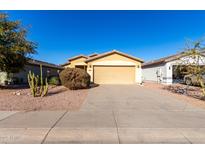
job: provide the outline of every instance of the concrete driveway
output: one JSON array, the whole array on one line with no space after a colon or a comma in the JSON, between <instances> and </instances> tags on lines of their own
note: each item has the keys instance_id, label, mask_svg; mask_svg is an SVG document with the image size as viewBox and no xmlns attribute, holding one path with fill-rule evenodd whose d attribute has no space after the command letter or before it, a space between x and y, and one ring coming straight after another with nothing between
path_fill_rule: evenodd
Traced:
<instances>
[{"instance_id":1,"label":"concrete driveway","mask_svg":"<svg viewBox=\"0 0 205 154\"><path fill-rule=\"evenodd\" d=\"M75 112L61 111L6 112L0 112L0 142L3 143L205 143L205 110L191 105L187 103L167 95L162 94L161 91L148 89L135 85L102 85L92 89L90 89L87 99L80 110Z\"/></svg>"}]
</instances>

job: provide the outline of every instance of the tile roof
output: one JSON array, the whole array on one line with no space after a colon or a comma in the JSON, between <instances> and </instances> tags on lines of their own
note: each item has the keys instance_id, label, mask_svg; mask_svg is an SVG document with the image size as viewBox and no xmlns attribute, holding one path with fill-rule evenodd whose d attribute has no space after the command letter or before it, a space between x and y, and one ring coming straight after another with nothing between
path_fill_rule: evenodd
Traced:
<instances>
[{"instance_id":1,"label":"tile roof","mask_svg":"<svg viewBox=\"0 0 205 154\"><path fill-rule=\"evenodd\" d=\"M66 63L59 65L63 67L70 64L70 62L66 62Z\"/></svg>"},{"instance_id":2,"label":"tile roof","mask_svg":"<svg viewBox=\"0 0 205 154\"><path fill-rule=\"evenodd\" d=\"M160 64L176 60L180 58L185 56L184 53L186 52L182 52L172 55L168 56L158 59L147 62L142 65L142 67L146 67L147 66ZM205 51L200 52L204 55L205 55Z\"/></svg>"},{"instance_id":3,"label":"tile roof","mask_svg":"<svg viewBox=\"0 0 205 154\"><path fill-rule=\"evenodd\" d=\"M87 58L88 59L84 61L87 62L89 62L95 60L106 56L109 55L116 53L120 55L124 56L137 61L143 62L143 60L129 55L116 50L113 50L102 54L100 54L96 56Z\"/></svg>"},{"instance_id":4,"label":"tile roof","mask_svg":"<svg viewBox=\"0 0 205 154\"><path fill-rule=\"evenodd\" d=\"M87 59L88 57L87 56L80 54L82 55L75 56L68 59L70 61L77 59L82 57Z\"/></svg>"},{"instance_id":5,"label":"tile roof","mask_svg":"<svg viewBox=\"0 0 205 154\"><path fill-rule=\"evenodd\" d=\"M63 67L59 65L54 64L46 62L33 59L29 58L27 63L33 65L39 65L37 66L41 65L45 67L47 67L59 69L63 69Z\"/></svg>"},{"instance_id":6,"label":"tile roof","mask_svg":"<svg viewBox=\"0 0 205 154\"><path fill-rule=\"evenodd\" d=\"M89 57L93 57L99 55L96 53L94 53L88 56Z\"/></svg>"}]
</instances>

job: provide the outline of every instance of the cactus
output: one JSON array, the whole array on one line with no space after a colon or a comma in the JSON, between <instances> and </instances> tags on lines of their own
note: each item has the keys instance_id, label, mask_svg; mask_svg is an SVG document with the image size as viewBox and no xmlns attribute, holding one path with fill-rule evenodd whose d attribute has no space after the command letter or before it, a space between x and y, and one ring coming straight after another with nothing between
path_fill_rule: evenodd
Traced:
<instances>
[{"instance_id":1,"label":"cactus","mask_svg":"<svg viewBox=\"0 0 205 154\"><path fill-rule=\"evenodd\" d=\"M43 97L47 95L48 91L48 86L47 77L45 80L45 85L43 87L43 92L41 96Z\"/></svg>"},{"instance_id":2,"label":"cactus","mask_svg":"<svg viewBox=\"0 0 205 154\"><path fill-rule=\"evenodd\" d=\"M40 88L39 92L40 94L38 95L42 96L44 90L44 86L43 83L44 85L43 81L43 77L42 73L43 75L42 70L42 65L40 65Z\"/></svg>"},{"instance_id":3,"label":"cactus","mask_svg":"<svg viewBox=\"0 0 205 154\"><path fill-rule=\"evenodd\" d=\"M34 76L36 75L30 71L29 72L28 77L28 81L31 92L34 97L38 96L37 95L38 87L38 76Z\"/></svg>"},{"instance_id":4,"label":"cactus","mask_svg":"<svg viewBox=\"0 0 205 154\"><path fill-rule=\"evenodd\" d=\"M45 84L44 86L42 71L42 65L40 65L40 88L39 85L39 78L38 74L36 77L35 74L30 71L29 70L28 77L28 81L31 92L34 97L41 97L39 96L43 97L47 95L48 91L48 86L47 77L45 80Z\"/></svg>"}]
</instances>

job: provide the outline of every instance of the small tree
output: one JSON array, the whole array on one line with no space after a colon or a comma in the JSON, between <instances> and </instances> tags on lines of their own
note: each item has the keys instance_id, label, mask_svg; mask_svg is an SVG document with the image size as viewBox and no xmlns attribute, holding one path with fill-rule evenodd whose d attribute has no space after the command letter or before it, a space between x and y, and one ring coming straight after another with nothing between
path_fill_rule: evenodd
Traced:
<instances>
[{"instance_id":1,"label":"small tree","mask_svg":"<svg viewBox=\"0 0 205 154\"><path fill-rule=\"evenodd\" d=\"M33 54L35 53L36 45L34 42L28 41L26 37L27 31L27 29L23 27L19 21L11 21L8 19L8 15L3 13L0 13L0 70L9 74L12 73L16 73L20 71L24 66L27 61L27 57L29 54Z\"/></svg>"},{"instance_id":2,"label":"small tree","mask_svg":"<svg viewBox=\"0 0 205 154\"><path fill-rule=\"evenodd\" d=\"M194 41L188 41L186 45L185 52L183 52L183 56L179 59L179 64L177 68L178 69L182 71L182 68L183 70L185 66L186 68L186 73L184 74L189 74L194 75L197 77L197 81L201 84L200 85L203 95L204 98L205 96L205 85L203 81L203 76L205 72L205 63L204 58L205 56L203 52L205 51L205 45L202 43L204 42L203 39L193 42Z\"/></svg>"}]
</instances>

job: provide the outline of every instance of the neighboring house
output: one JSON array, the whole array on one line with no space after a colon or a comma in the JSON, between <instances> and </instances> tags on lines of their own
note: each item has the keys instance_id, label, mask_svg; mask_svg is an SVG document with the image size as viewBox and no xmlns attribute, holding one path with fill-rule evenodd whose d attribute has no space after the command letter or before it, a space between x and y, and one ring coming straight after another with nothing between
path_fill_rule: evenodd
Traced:
<instances>
[{"instance_id":1,"label":"neighboring house","mask_svg":"<svg viewBox=\"0 0 205 154\"><path fill-rule=\"evenodd\" d=\"M80 68L85 70L89 73L91 77L91 81L98 84L128 84L141 83L142 81L142 76L141 65L144 61L140 59L115 50L101 54L93 54L89 56L81 55L74 57L69 59L68 63L67 63L63 65L66 69L67 67L74 68Z\"/></svg>"},{"instance_id":2,"label":"neighboring house","mask_svg":"<svg viewBox=\"0 0 205 154\"><path fill-rule=\"evenodd\" d=\"M35 73L35 75L40 75L40 65L42 65L42 71L43 77L56 76L58 76L59 72L64 68L58 65L53 64L41 61L32 59L29 59L27 63L23 69L18 73L14 73L11 75L14 81L18 83L27 83L27 74L31 71ZM4 81L10 80L7 78L7 74L4 72L0 72L0 84L4 84L6 82Z\"/></svg>"},{"instance_id":3,"label":"neighboring house","mask_svg":"<svg viewBox=\"0 0 205 154\"><path fill-rule=\"evenodd\" d=\"M144 63L142 66L142 70L143 78L144 81L152 81L160 83L169 84L171 84L175 82L181 82L183 79L183 77L179 78L176 75L176 70L175 68L179 65L183 65L182 61L190 61L191 59L190 57L186 56L184 56L183 52L181 53L169 56L159 59ZM202 59L203 60L199 63L202 65L204 65L205 59L205 57L201 57Z\"/></svg>"}]
</instances>

